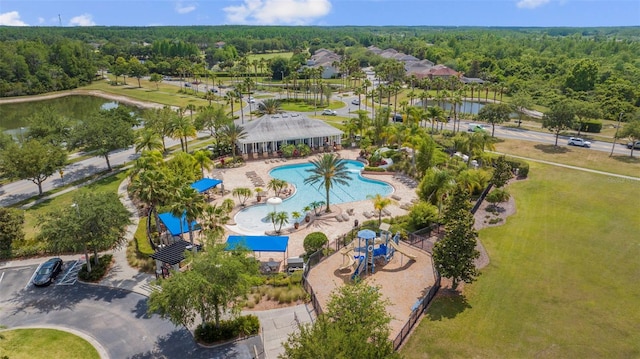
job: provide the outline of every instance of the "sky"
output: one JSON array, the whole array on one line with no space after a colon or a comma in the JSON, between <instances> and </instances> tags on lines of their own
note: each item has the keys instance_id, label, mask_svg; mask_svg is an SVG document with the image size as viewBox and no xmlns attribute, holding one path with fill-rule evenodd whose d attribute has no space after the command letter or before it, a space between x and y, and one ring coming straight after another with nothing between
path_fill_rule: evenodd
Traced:
<instances>
[{"instance_id":1,"label":"sky","mask_svg":"<svg viewBox=\"0 0 640 359\"><path fill-rule=\"evenodd\" d=\"M0 0L0 25L15 26L177 26L204 25L245 25L378 26L392 25L407 26L484 26L521 27L555 27L640 26L640 0L410 0L228 0L81 0Z\"/></svg>"}]
</instances>

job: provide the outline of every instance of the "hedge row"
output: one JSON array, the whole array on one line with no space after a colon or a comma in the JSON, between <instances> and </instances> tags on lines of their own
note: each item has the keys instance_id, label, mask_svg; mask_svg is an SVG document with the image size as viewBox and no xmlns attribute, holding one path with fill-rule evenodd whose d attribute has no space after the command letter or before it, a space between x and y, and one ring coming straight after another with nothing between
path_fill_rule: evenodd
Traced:
<instances>
[{"instance_id":1,"label":"hedge row","mask_svg":"<svg viewBox=\"0 0 640 359\"><path fill-rule=\"evenodd\" d=\"M247 315L245 316L241 316L231 320L224 320L220 321L220 326L216 327L214 323L203 323L198 326L195 331L195 337L198 342L205 344L212 344L220 341L224 341L240 337L258 334L260 326L258 317L254 315Z\"/></svg>"}]
</instances>

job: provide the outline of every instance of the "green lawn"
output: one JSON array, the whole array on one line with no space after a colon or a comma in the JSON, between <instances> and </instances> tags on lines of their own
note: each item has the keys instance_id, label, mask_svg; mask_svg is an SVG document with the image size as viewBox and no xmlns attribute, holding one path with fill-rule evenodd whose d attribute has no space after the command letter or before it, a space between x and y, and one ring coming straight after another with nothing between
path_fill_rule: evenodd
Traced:
<instances>
[{"instance_id":1,"label":"green lawn","mask_svg":"<svg viewBox=\"0 0 640 359\"><path fill-rule=\"evenodd\" d=\"M4 331L0 333L5 338L0 340L0 357L5 356L11 359L56 358L75 359L99 359L100 357L96 349L87 341L77 336L67 332L51 329L18 329Z\"/></svg>"},{"instance_id":2,"label":"green lawn","mask_svg":"<svg viewBox=\"0 0 640 359\"><path fill-rule=\"evenodd\" d=\"M260 60L262 57L266 60L272 59L277 57L281 57L286 59L290 59L293 55L293 52L272 52L274 53L256 54L250 54L246 56L250 64L253 60ZM253 66L250 67L253 68Z\"/></svg>"},{"instance_id":3,"label":"green lawn","mask_svg":"<svg viewBox=\"0 0 640 359\"><path fill-rule=\"evenodd\" d=\"M72 206L73 198L77 191L72 191L42 202L30 208L25 211L25 241L30 242L34 240L34 237L38 230L37 226L38 218L50 212L56 211L63 207ZM111 192L116 193L118 187L127 175L127 171L124 171L97 181L84 187L95 192Z\"/></svg>"},{"instance_id":4,"label":"green lawn","mask_svg":"<svg viewBox=\"0 0 640 359\"><path fill-rule=\"evenodd\" d=\"M483 271L477 282L465 288L465 297L438 297L401 352L408 358L623 358L640 358L640 285L640 219L637 202L640 191L640 182L609 177L602 175L532 163L529 179L510 185L509 190L516 198L517 213L508 219L505 225L480 231L480 237L492 261Z\"/></svg>"},{"instance_id":5,"label":"green lawn","mask_svg":"<svg viewBox=\"0 0 640 359\"><path fill-rule=\"evenodd\" d=\"M497 152L505 153L513 155L560 163L580 167L629 176L640 177L640 151L634 151L634 158L629 157L630 150L624 155L617 155L609 157L610 152L605 152L577 147L566 146L566 142L559 140L559 146L538 143L527 141L505 140L495 145ZM620 144L617 148L623 148Z\"/></svg>"}]
</instances>

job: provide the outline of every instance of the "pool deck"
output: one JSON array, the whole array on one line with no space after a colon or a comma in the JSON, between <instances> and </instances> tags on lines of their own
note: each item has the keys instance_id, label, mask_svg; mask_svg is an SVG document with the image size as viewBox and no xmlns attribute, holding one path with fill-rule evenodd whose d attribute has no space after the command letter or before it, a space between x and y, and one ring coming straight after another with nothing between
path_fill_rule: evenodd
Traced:
<instances>
[{"instance_id":1,"label":"pool deck","mask_svg":"<svg viewBox=\"0 0 640 359\"><path fill-rule=\"evenodd\" d=\"M307 234L318 231L326 234L330 242L349 231L353 226L356 219L360 223L377 217L368 218L362 213L374 211L372 200L367 200L337 204L330 204L333 213L314 218L310 223L302 223L297 231L291 224L283 228L281 235L289 235L289 243L287 257L295 257L304 254L303 241ZM269 171L275 167L289 164L306 163L315 157L310 156L306 158L289 160L285 162L265 163L264 159L251 161L247 161L245 165L237 168L215 169L210 173L211 177L222 179L227 192L230 192L221 198L231 198L238 202L237 197L233 197L230 193L236 187L256 188L250 178L246 176L246 172L254 171L256 175L264 180L265 186L259 186L266 191L266 184L270 181ZM417 198L415 190L396 180L390 172L386 174L363 174L364 177L380 180L388 183L394 188L394 192L389 195L399 199L387 207L392 216L402 215L408 212L399 206L403 204L408 203ZM355 160L358 156L360 150L354 149L344 149L339 152L342 158ZM229 235L239 234L256 235L256 233L245 233L232 223L226 226L225 238ZM279 260L283 257L282 253L263 252L259 254L261 260L272 258ZM353 208L353 215L349 216L349 221L338 221L335 217L339 214L345 213ZM247 206L257 203L255 196L246 201ZM244 207L237 205L232 214L231 218ZM221 202L220 196L215 196L213 203Z\"/></svg>"}]
</instances>

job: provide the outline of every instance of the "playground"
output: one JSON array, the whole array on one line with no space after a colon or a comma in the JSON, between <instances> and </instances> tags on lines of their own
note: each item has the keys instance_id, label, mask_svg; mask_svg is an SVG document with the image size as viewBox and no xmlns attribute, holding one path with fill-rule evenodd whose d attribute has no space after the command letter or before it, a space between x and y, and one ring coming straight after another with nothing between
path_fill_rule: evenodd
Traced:
<instances>
[{"instance_id":1,"label":"playground","mask_svg":"<svg viewBox=\"0 0 640 359\"><path fill-rule=\"evenodd\" d=\"M333 290L358 277L371 285L379 286L384 298L389 300L387 311L393 318L390 324L390 339L394 339L405 324L420 300L435 282L430 254L417 248L408 245L398 240L398 236L381 230L379 234L370 230L363 230L358 233L357 238L346 246L321 262L309 271L308 281L312 288L321 307L325 307Z\"/></svg>"}]
</instances>

